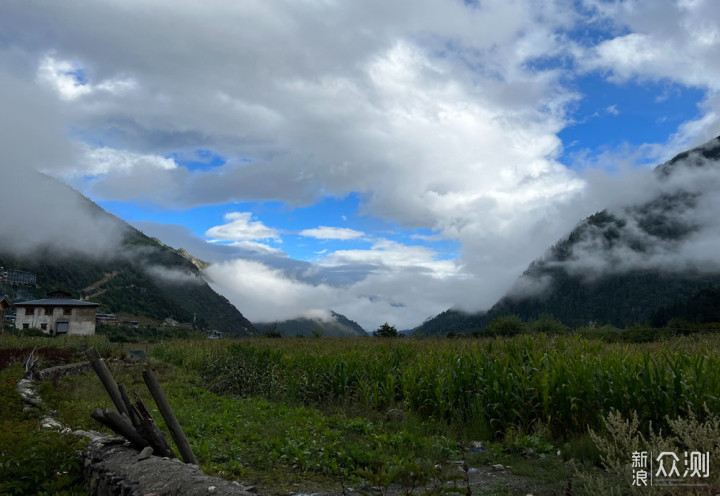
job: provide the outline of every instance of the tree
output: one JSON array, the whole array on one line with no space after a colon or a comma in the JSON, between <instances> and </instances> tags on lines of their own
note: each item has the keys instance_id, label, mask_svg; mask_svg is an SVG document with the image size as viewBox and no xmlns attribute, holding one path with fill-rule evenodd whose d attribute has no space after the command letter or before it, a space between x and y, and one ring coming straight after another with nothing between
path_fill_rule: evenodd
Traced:
<instances>
[{"instance_id":1,"label":"tree","mask_svg":"<svg viewBox=\"0 0 720 496\"><path fill-rule=\"evenodd\" d=\"M373 336L378 337L398 337L398 330L394 326L390 325L386 322L377 329L378 330L373 331Z\"/></svg>"}]
</instances>

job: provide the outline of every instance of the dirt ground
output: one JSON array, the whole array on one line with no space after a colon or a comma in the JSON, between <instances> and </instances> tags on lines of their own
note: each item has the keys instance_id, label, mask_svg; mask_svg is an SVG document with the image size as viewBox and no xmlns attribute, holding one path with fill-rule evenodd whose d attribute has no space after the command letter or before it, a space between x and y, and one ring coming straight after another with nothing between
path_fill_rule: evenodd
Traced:
<instances>
[{"instance_id":1,"label":"dirt ground","mask_svg":"<svg viewBox=\"0 0 720 496\"><path fill-rule=\"evenodd\" d=\"M452 483L448 483L446 487L455 487L463 489L462 494L466 494L468 484L472 495L485 496L564 496L573 492L568 492L568 481L554 481L550 482L528 477L513 474L509 467L495 466L489 466L471 467L468 471L467 480L459 480ZM356 494L386 496L407 496L407 489L396 484L392 485L387 488L373 488L364 483L358 484L349 483L344 489L341 484L324 481L296 481L278 485L272 483L266 484L260 483L256 485L259 495L270 496L350 496ZM411 494L422 495L433 487L429 486L417 488ZM457 474L464 475L460 465L457 465Z\"/></svg>"}]
</instances>

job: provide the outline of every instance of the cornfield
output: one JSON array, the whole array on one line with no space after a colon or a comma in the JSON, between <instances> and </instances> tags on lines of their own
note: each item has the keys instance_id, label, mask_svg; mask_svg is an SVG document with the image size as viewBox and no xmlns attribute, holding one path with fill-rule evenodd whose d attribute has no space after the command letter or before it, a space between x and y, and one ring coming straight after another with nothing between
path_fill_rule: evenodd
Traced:
<instances>
[{"instance_id":1,"label":"cornfield","mask_svg":"<svg viewBox=\"0 0 720 496\"><path fill-rule=\"evenodd\" d=\"M636 412L644 426L662 427L671 418L683 417L691 413L720 413L720 343L715 337L687 338L644 345L612 345L573 336L549 336L538 334L479 340L294 339L251 339L239 341L193 342L164 342L152 351L156 357L197 372L214 390L242 396L257 396L316 405L356 405L381 411L396 407L438 421L464 426L498 439L511 428L526 433L540 425L563 437L586 433L602 427L602 418L612 411Z\"/></svg>"}]
</instances>

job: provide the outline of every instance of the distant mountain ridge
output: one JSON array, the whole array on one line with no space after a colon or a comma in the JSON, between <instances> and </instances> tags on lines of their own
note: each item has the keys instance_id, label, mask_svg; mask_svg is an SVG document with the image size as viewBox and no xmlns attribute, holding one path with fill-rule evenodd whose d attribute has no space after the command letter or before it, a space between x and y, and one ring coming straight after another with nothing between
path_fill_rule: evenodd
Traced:
<instances>
[{"instance_id":1,"label":"distant mountain ridge","mask_svg":"<svg viewBox=\"0 0 720 496\"><path fill-rule=\"evenodd\" d=\"M470 314L450 309L428 320L413 331L414 335L438 335L470 331L483 328L493 319L502 315L514 314L526 318L535 318L542 314L551 314L566 324L575 327L594 322L621 326L649 320L660 307L671 307L705 287L720 284L720 264L717 256L720 252L717 221L712 219L717 213L720 184L720 136L699 147L682 153L655 168L653 175L658 192L653 198L620 208L603 210L583 220L567 236L549 249L545 256L531 263L510 292L485 312Z\"/></svg>"},{"instance_id":2,"label":"distant mountain ridge","mask_svg":"<svg viewBox=\"0 0 720 496\"><path fill-rule=\"evenodd\" d=\"M150 318L161 322L168 317L183 323L195 323L198 328L221 330L230 336L248 336L257 334L257 330L228 300L214 291L202 278L196 259L179 250L175 250L147 236L101 208L71 188L49 177L38 174L28 176L34 187L40 191L51 190L58 199L58 208L52 198L38 197L37 201L42 203L42 211L27 212L20 222L1 227L16 237L0 237L0 266L34 273L37 277L37 287L6 288L12 298L44 297L48 291L60 288L72 294L74 298L85 298L101 304L99 312L125 313ZM95 242L103 248L93 252L82 252L83 240L63 239L63 229L58 229L49 240L41 238L30 243L33 226L42 222L50 226L66 224L68 232L77 227L71 223L96 222L91 228L80 232L90 246ZM113 243L101 243L103 235L113 239ZM23 222L27 225L27 232L21 227Z\"/></svg>"},{"instance_id":3,"label":"distant mountain ridge","mask_svg":"<svg viewBox=\"0 0 720 496\"><path fill-rule=\"evenodd\" d=\"M286 337L301 336L314 337L368 337L367 333L360 325L344 316L333 311L330 311L330 319L304 317L271 323L254 323L255 327L262 333L265 334L274 332Z\"/></svg>"}]
</instances>

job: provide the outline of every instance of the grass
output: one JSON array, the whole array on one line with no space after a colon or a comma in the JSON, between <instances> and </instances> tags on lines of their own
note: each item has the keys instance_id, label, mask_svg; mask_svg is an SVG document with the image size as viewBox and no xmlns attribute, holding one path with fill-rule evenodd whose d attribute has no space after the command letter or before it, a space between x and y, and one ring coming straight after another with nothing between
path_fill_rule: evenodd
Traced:
<instances>
[{"instance_id":1,"label":"grass","mask_svg":"<svg viewBox=\"0 0 720 496\"><path fill-rule=\"evenodd\" d=\"M217 395L203 388L198 380L171 366L157 364L156 372L204 470L234 480L250 480L264 482L288 480L288 472L300 479L357 481L356 470L367 469L379 463L393 465L411 458L440 459L460 456L457 443L441 435L429 433L429 429L415 419L408 419L401 424L385 421L381 415L357 416L326 412L300 405L289 405L260 398L241 398ZM39 391L49 407L58 411L60 421L74 427L99 430L99 426L88 416L96 407L110 407L110 402L94 374L87 373L61 379L54 384L47 382L40 385ZM115 377L129 388L143 391L140 383L141 365L120 367L110 365ZM158 412L152 411L162 428L163 424Z\"/></svg>"},{"instance_id":2,"label":"grass","mask_svg":"<svg viewBox=\"0 0 720 496\"><path fill-rule=\"evenodd\" d=\"M702 411L705 404L712 411L720 411L720 377L715 372L720 366L719 339L691 337L644 345L608 344L572 336L549 336L538 334L478 340L306 340L247 340L235 343L211 343L190 347L179 341L159 344L154 350L155 357L196 372L214 391L249 397L260 395L269 399L309 405L353 405L357 408L380 411L398 407L430 420L448 425L463 437L501 440L509 430L530 432L539 427L546 428L552 437L573 437L586 435L588 428L601 428L603 418L614 410L637 412L644 427L667 425L665 416L676 417Z\"/></svg>"},{"instance_id":3,"label":"grass","mask_svg":"<svg viewBox=\"0 0 720 496\"><path fill-rule=\"evenodd\" d=\"M150 361L205 471L231 479L260 484L264 494L285 494L301 490L314 492L358 484L360 480L410 482L420 469L427 474L464 459L473 466L499 463L511 467L508 477L517 476L556 488L564 488L570 478L577 481L572 494L599 494L604 486L622 495L630 480L623 471L629 467L630 453L612 452L607 446L671 445L679 449L704 442L713 453L713 467L720 452L720 378L716 373L720 364L720 337L699 335L641 344L612 344L577 337L536 335L474 340L276 339L173 341L149 345ZM39 384L39 393L64 424L83 429L101 429L88 415L96 408L112 406L97 378L89 373ZM141 379L142 365L110 364L113 375L129 389L141 391L148 405L153 405ZM49 348L49 343L79 354L84 342L25 338L14 341L12 346ZM21 430L40 455L49 459L53 440L40 442L27 424ZM617 411L636 412L635 431L618 429ZM479 454L463 451L473 441L484 441L487 450ZM106 354L120 354L125 351L98 340ZM500 484L497 494L512 494L517 489ZM19 363L2 373L19 373ZM9 348L0 337L0 350Z\"/></svg>"},{"instance_id":4,"label":"grass","mask_svg":"<svg viewBox=\"0 0 720 496\"><path fill-rule=\"evenodd\" d=\"M41 428L38 418L23 414L21 397L15 388L16 382L22 378L23 370L19 363L0 371L0 437L0 494L19 495L47 495L51 494L64 495L80 495L85 493L81 490L82 464L80 452L84 443L74 437L46 430Z\"/></svg>"}]
</instances>

